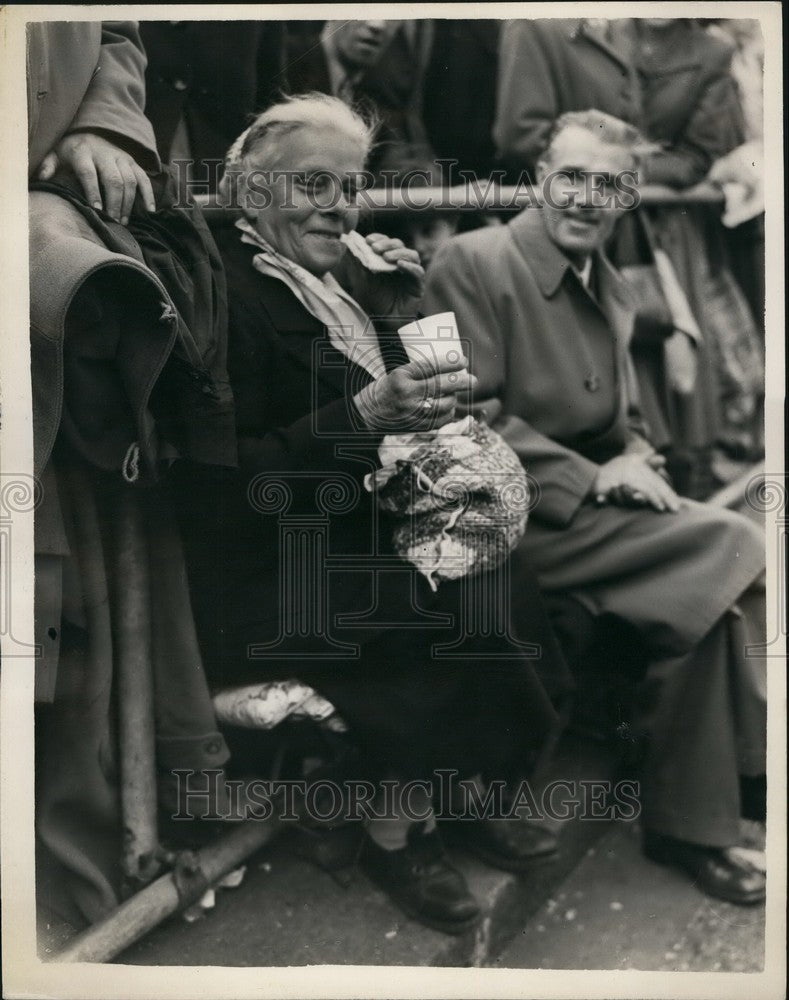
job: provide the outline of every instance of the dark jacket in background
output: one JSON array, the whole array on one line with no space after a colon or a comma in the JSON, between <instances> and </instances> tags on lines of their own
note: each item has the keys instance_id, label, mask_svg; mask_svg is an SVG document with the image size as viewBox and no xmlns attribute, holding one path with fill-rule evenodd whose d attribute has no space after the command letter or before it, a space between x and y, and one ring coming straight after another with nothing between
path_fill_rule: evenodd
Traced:
<instances>
[{"instance_id":1,"label":"dark jacket in background","mask_svg":"<svg viewBox=\"0 0 789 1000\"><path fill-rule=\"evenodd\" d=\"M152 123L163 160L169 160L172 141L180 120L184 117L192 153L196 160L215 159L223 160L228 148L249 123L250 117L273 103L283 86L285 21L153 21L140 23L140 32L148 58L145 111Z\"/></svg>"},{"instance_id":2,"label":"dark jacket in background","mask_svg":"<svg viewBox=\"0 0 789 1000\"><path fill-rule=\"evenodd\" d=\"M424 87L424 120L431 143L438 157L457 159L460 168L470 170L480 177L488 176L494 167L495 151L492 134L495 110L499 36L502 22L497 20L471 20L435 19L433 45Z\"/></svg>"},{"instance_id":3,"label":"dark jacket in background","mask_svg":"<svg viewBox=\"0 0 789 1000\"><path fill-rule=\"evenodd\" d=\"M689 187L701 181L717 158L729 152L743 141L744 127L735 81L729 73L733 48L722 40L714 38L695 22L680 18L667 27L656 30L636 23L636 44L634 58L642 83L642 127L647 137L666 146L665 151L650 155L646 165L646 181L680 188Z\"/></svg>"},{"instance_id":4,"label":"dark jacket in background","mask_svg":"<svg viewBox=\"0 0 789 1000\"><path fill-rule=\"evenodd\" d=\"M362 106L367 105L378 113L380 125L368 167L374 172L431 160L434 156L422 116L424 74L432 41L433 21L422 19L415 22L418 27L414 47L402 29L397 30L374 65L365 70L355 90L354 101ZM332 93L327 61L320 39L320 29L310 33L298 28L291 36L288 49L287 92L293 94L314 91Z\"/></svg>"}]
</instances>

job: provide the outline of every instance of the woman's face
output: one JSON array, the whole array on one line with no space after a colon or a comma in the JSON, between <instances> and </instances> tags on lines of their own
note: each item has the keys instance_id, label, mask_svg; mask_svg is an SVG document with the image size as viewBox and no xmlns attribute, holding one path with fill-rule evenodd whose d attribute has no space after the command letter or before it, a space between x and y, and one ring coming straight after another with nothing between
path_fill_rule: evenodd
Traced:
<instances>
[{"instance_id":1,"label":"woman's face","mask_svg":"<svg viewBox=\"0 0 789 1000\"><path fill-rule=\"evenodd\" d=\"M279 252L320 278L336 266L346 251L339 237L354 228L358 219L358 208L351 206L360 173L364 166L362 151L354 140L338 129L303 127L279 139L270 159L264 155L255 158L251 168L272 174L271 183L258 178L256 183L265 190L266 207L259 209L255 223L256 230Z\"/></svg>"}]
</instances>

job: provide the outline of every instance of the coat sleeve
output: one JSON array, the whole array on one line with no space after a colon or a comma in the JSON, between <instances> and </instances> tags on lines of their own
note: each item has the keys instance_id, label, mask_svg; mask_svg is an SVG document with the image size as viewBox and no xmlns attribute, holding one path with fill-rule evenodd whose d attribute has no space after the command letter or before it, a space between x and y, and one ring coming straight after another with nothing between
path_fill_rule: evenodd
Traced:
<instances>
[{"instance_id":1,"label":"coat sleeve","mask_svg":"<svg viewBox=\"0 0 789 1000\"><path fill-rule=\"evenodd\" d=\"M501 34L497 90L496 113L493 128L493 136L499 159L510 168L533 170L544 149L552 126L560 111L553 75L546 56L546 40L541 37L540 25L523 19L506 22Z\"/></svg>"},{"instance_id":2,"label":"coat sleeve","mask_svg":"<svg viewBox=\"0 0 789 1000\"><path fill-rule=\"evenodd\" d=\"M648 155L644 164L646 183L662 184L681 189L693 186L703 180L715 160L728 153L742 142L744 137L744 125L735 82L727 71L713 78L703 93L678 141L668 149Z\"/></svg>"},{"instance_id":3,"label":"coat sleeve","mask_svg":"<svg viewBox=\"0 0 789 1000\"><path fill-rule=\"evenodd\" d=\"M440 250L430 267L423 307L425 314L447 311L455 311L461 339L470 340L472 349L482 358L478 366L471 357L473 372L479 379L469 411L484 417L487 423L498 432L518 455L530 476L537 482L540 497L534 513L549 523L562 527L568 525L592 488L599 466L578 453L541 433L519 415L506 412L502 402L506 378L506 337L513 334L497 311L485 283L478 277L491 272L467 257L465 251L454 242Z\"/></svg>"},{"instance_id":4,"label":"coat sleeve","mask_svg":"<svg viewBox=\"0 0 789 1000\"><path fill-rule=\"evenodd\" d=\"M145 98L144 74L146 61L136 22L102 22L101 47L98 65L68 132L87 131L98 133L132 155L144 169L154 172L160 168L152 126L144 114Z\"/></svg>"}]
</instances>

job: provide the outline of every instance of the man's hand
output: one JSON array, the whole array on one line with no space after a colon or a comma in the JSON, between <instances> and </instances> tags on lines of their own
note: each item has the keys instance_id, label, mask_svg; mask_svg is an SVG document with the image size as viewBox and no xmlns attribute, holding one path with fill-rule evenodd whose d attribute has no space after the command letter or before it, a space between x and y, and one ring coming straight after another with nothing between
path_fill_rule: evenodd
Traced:
<instances>
[{"instance_id":1,"label":"man's hand","mask_svg":"<svg viewBox=\"0 0 789 1000\"><path fill-rule=\"evenodd\" d=\"M591 491L599 505L608 501L625 506L651 506L659 512L676 512L679 508L679 497L661 474L663 461L661 456L644 456L636 454L623 454L612 459L600 467Z\"/></svg>"},{"instance_id":2,"label":"man's hand","mask_svg":"<svg viewBox=\"0 0 789 1000\"><path fill-rule=\"evenodd\" d=\"M441 361L434 367L424 362L412 362L398 367L364 388L354 398L358 409L366 425L371 429L389 433L408 432L436 429L454 420L457 394L468 392L477 383L477 378L467 372L468 360L461 356L456 362Z\"/></svg>"},{"instance_id":3,"label":"man's hand","mask_svg":"<svg viewBox=\"0 0 789 1000\"><path fill-rule=\"evenodd\" d=\"M424 292L425 271L421 265L418 252L405 246L401 240L377 233L366 236L367 245L386 261L396 266L398 270L388 273L371 272L349 254L348 269L352 294L368 314L377 317L395 316L402 317L414 314Z\"/></svg>"},{"instance_id":4,"label":"man's hand","mask_svg":"<svg viewBox=\"0 0 789 1000\"><path fill-rule=\"evenodd\" d=\"M151 184L146 174L130 155L100 136L89 132L79 132L67 135L59 141L43 160L37 172L37 177L42 180L49 180L60 166L70 169L81 183L87 200L96 209L103 209L115 220L127 225L135 198L138 193L147 211L154 212L155 204Z\"/></svg>"}]
</instances>

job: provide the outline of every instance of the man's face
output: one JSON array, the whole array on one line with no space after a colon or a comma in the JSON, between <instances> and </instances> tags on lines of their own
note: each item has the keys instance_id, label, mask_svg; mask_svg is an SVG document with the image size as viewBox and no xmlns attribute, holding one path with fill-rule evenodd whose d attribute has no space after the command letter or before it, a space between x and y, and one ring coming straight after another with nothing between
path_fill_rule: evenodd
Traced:
<instances>
[{"instance_id":1,"label":"man's face","mask_svg":"<svg viewBox=\"0 0 789 1000\"><path fill-rule=\"evenodd\" d=\"M369 67L378 59L389 36L386 20L351 20L337 25L332 32L332 37L338 56L346 66L359 69Z\"/></svg>"},{"instance_id":2,"label":"man's face","mask_svg":"<svg viewBox=\"0 0 789 1000\"><path fill-rule=\"evenodd\" d=\"M537 178L543 189L544 201L542 209L547 230L555 244L574 261L580 263L606 242L624 209L619 206L621 195L614 182L625 172L631 172L626 182L633 188L634 155L626 148L604 143L586 129L572 125L562 130L554 139L544 158L538 165Z\"/></svg>"}]
</instances>

